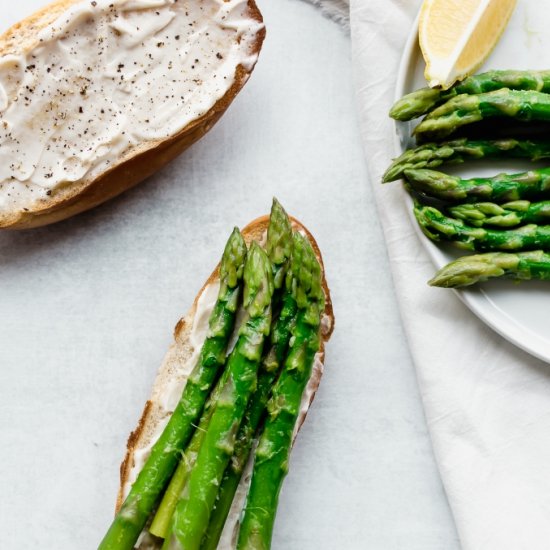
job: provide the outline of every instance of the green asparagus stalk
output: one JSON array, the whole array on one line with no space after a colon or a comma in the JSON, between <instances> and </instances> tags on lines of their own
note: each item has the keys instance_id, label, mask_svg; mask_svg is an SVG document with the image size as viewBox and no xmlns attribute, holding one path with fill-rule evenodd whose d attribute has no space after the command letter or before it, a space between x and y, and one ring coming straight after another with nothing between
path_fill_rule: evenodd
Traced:
<instances>
[{"instance_id":1,"label":"green asparagus stalk","mask_svg":"<svg viewBox=\"0 0 550 550\"><path fill-rule=\"evenodd\" d=\"M518 91L506 89L502 89L491 92L475 95L462 94L448 101L434 110L415 128L414 133L418 139L425 141L442 139L450 135L460 127L492 117L506 117L521 121L529 121L533 120L544 121L550 120L550 94L533 91Z\"/></svg>"},{"instance_id":2,"label":"green asparagus stalk","mask_svg":"<svg viewBox=\"0 0 550 550\"><path fill-rule=\"evenodd\" d=\"M190 442L182 457L174 474L167 488L149 529L152 534L163 539L167 536L173 514L197 457L206 433L211 418L215 408L215 404L219 398L228 378L228 371L224 370L217 383L205 406L203 414Z\"/></svg>"},{"instance_id":3,"label":"green asparagus stalk","mask_svg":"<svg viewBox=\"0 0 550 550\"><path fill-rule=\"evenodd\" d=\"M524 200L519 200L500 205L488 202L468 204L467 203L449 207L450 214L455 218L460 219L471 226L478 227L492 226L503 227L511 227L526 224L546 224L550 222L550 201L532 202Z\"/></svg>"},{"instance_id":4,"label":"green asparagus stalk","mask_svg":"<svg viewBox=\"0 0 550 550\"><path fill-rule=\"evenodd\" d=\"M239 330L239 336L236 346L227 363L228 379L218 400L185 490L173 516L171 531L165 541L162 549L198 550L209 523L209 519L223 474L234 452L236 436L244 415L248 401L256 385L258 371L265 339L269 333L271 324L271 302L274 289L271 263L265 252L257 243L253 243L247 258L244 275L245 284L244 299L246 318Z\"/></svg>"},{"instance_id":5,"label":"green asparagus stalk","mask_svg":"<svg viewBox=\"0 0 550 550\"><path fill-rule=\"evenodd\" d=\"M245 242L239 230L235 229L226 246L220 266L220 288L218 298L209 320L209 333L201 350L200 357L188 380L178 404L159 439L152 448L151 453L110 528L99 546L99 550L128 550L132 549L178 464L182 451L190 440L203 409L206 400L221 368L225 362L226 348L234 327L247 251Z\"/></svg>"},{"instance_id":6,"label":"green asparagus stalk","mask_svg":"<svg viewBox=\"0 0 550 550\"><path fill-rule=\"evenodd\" d=\"M296 320L297 304L291 292L285 291L281 297L293 245L292 228L288 216L280 204L275 200L273 204L266 248L273 267L275 292L273 303L282 302L282 307L276 322L272 326L270 335L271 347L263 359L256 390L249 403L237 437L234 454L224 474L208 528L201 546L201 550L216 550L220 538L251 450L256 432L264 415L267 403L274 383L286 354L291 335L291 330Z\"/></svg>"},{"instance_id":7,"label":"green asparagus stalk","mask_svg":"<svg viewBox=\"0 0 550 550\"><path fill-rule=\"evenodd\" d=\"M288 463L294 429L299 412L303 392L310 377L315 354L319 347L320 316L324 306L324 295L322 287L321 269L309 241L297 233L294 237L294 245L290 271L287 277L287 288L291 290L299 308L296 324L292 329L291 347L282 372L274 387L268 406L268 416L256 451L253 475L238 540L238 550L268 550L270 547L279 494L285 476L288 470Z\"/></svg>"},{"instance_id":8,"label":"green asparagus stalk","mask_svg":"<svg viewBox=\"0 0 550 550\"><path fill-rule=\"evenodd\" d=\"M529 280L533 279L550 280L550 255L538 249L537 251L514 253L490 253L461 257L440 269L429 283L432 286L447 288L465 287L495 278L506 278L520 280Z\"/></svg>"},{"instance_id":9,"label":"green asparagus stalk","mask_svg":"<svg viewBox=\"0 0 550 550\"><path fill-rule=\"evenodd\" d=\"M210 399L199 425L188 448L185 452L167 489L150 528L150 532L163 539L167 536L173 514L180 499L201 446L213 411L212 403L216 402L227 379L227 369L226 369ZM290 219L280 203L274 198L267 235L266 250L272 265L275 291L279 289L283 284L292 245L292 231ZM259 389L261 388L261 380L258 381ZM271 377L270 372L265 373Z\"/></svg>"},{"instance_id":10,"label":"green asparagus stalk","mask_svg":"<svg viewBox=\"0 0 550 550\"><path fill-rule=\"evenodd\" d=\"M263 363L263 371L259 377L257 389L250 403L238 435L234 454L228 467L225 471L216 503L205 538L202 543L201 550L216 550L228 515L254 442L254 437L263 418L273 385L283 363L291 336L291 331L296 321L297 304L291 293L286 293L284 299L281 313L271 333L272 346Z\"/></svg>"},{"instance_id":11,"label":"green asparagus stalk","mask_svg":"<svg viewBox=\"0 0 550 550\"><path fill-rule=\"evenodd\" d=\"M466 138L453 140L437 143L428 143L406 151L399 157L394 160L383 176L383 183L397 180L403 177L406 170L429 168L435 168L445 163L462 163L468 160L491 158L525 158L533 161L550 158L550 140L520 140L510 139L488 140L470 140Z\"/></svg>"},{"instance_id":12,"label":"green asparagus stalk","mask_svg":"<svg viewBox=\"0 0 550 550\"><path fill-rule=\"evenodd\" d=\"M405 175L407 181L414 190L439 199L450 202L477 202L481 201L506 202L521 200L542 199L550 197L550 167L523 173L510 175L506 174L501 174L491 178L482 178L464 179L428 169L406 170Z\"/></svg>"},{"instance_id":13,"label":"green asparagus stalk","mask_svg":"<svg viewBox=\"0 0 550 550\"><path fill-rule=\"evenodd\" d=\"M480 94L506 88L513 90L531 90L546 93L550 93L550 71L528 71L506 70L496 70L469 77L447 90L425 87L406 95L395 103L390 112L391 117L397 120L406 121L422 116L441 104L461 94Z\"/></svg>"},{"instance_id":14,"label":"green asparagus stalk","mask_svg":"<svg viewBox=\"0 0 550 550\"><path fill-rule=\"evenodd\" d=\"M417 204L414 209L415 216L424 234L434 241L446 240L451 241L462 248L479 251L517 251L541 249L550 250L550 226L541 226L533 224L523 226L517 229L497 230L471 227L463 222L446 216L436 208Z\"/></svg>"}]
</instances>

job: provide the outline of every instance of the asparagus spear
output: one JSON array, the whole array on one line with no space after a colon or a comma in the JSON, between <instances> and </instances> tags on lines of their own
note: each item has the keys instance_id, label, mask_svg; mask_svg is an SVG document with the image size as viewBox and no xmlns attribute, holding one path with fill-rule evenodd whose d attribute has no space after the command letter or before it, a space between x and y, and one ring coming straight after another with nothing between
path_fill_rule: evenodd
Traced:
<instances>
[{"instance_id":1,"label":"asparagus spear","mask_svg":"<svg viewBox=\"0 0 550 550\"><path fill-rule=\"evenodd\" d=\"M550 71L527 71L505 70L495 70L472 76L446 90L439 88L433 88L425 87L406 95L395 103L390 112L390 116L396 120L405 121L424 115L437 106L460 94L480 94L506 88L514 90L532 90L546 93L550 92Z\"/></svg>"},{"instance_id":2,"label":"asparagus spear","mask_svg":"<svg viewBox=\"0 0 550 550\"><path fill-rule=\"evenodd\" d=\"M524 200L519 200L500 205L488 202L469 204L467 203L449 207L449 211L453 217L460 219L472 226L479 227L487 226L510 227L525 224L545 224L550 222L550 201L532 202Z\"/></svg>"},{"instance_id":3,"label":"asparagus spear","mask_svg":"<svg viewBox=\"0 0 550 550\"><path fill-rule=\"evenodd\" d=\"M215 407L215 404L219 398L228 378L228 371L224 370L206 404L203 414L190 442L179 462L178 466L165 492L151 525L149 531L154 535L163 539L167 536L174 511L181 496L182 491L186 484L190 473L194 465Z\"/></svg>"},{"instance_id":4,"label":"asparagus spear","mask_svg":"<svg viewBox=\"0 0 550 550\"><path fill-rule=\"evenodd\" d=\"M414 190L448 202L475 202L482 201L507 202L526 199L541 199L550 195L550 167L523 173L510 175L506 174L501 174L491 178L482 178L464 179L428 169L406 170L405 175L407 181Z\"/></svg>"},{"instance_id":5,"label":"asparagus spear","mask_svg":"<svg viewBox=\"0 0 550 550\"><path fill-rule=\"evenodd\" d=\"M226 369L210 399L199 425L188 448L185 452L169 485L150 528L150 532L163 539L167 536L172 516L184 489L203 441L213 410L212 403L216 402L227 379L228 370ZM292 229L290 219L280 203L274 198L267 234L266 250L272 266L275 290L280 289L284 281L292 244ZM261 389L266 386L269 393L274 375L268 368L264 376L270 380L262 381L262 374L258 383L257 394L262 395ZM245 420L249 416L248 411ZM282 322L280 317L278 323Z\"/></svg>"},{"instance_id":6,"label":"asparagus spear","mask_svg":"<svg viewBox=\"0 0 550 550\"><path fill-rule=\"evenodd\" d=\"M179 402L162 434L153 447L150 455L111 526L100 545L98 550L128 550L132 549L175 469L182 452L192 435L211 388L225 360L226 348L234 327L247 251L245 242L239 230L235 229L229 239L222 258L220 269L220 288L218 298L209 320L209 333L201 350L200 357L187 382Z\"/></svg>"},{"instance_id":7,"label":"asparagus spear","mask_svg":"<svg viewBox=\"0 0 550 550\"><path fill-rule=\"evenodd\" d=\"M448 217L433 207L416 204L414 211L417 220L423 232L433 241L446 240L451 241L463 248L479 251L515 251L541 249L550 250L550 226L539 226L534 224L526 225L516 229L504 230L494 230L482 228L475 228L467 225L462 221Z\"/></svg>"},{"instance_id":8,"label":"asparagus spear","mask_svg":"<svg viewBox=\"0 0 550 550\"><path fill-rule=\"evenodd\" d=\"M447 288L463 287L486 281L493 278L510 278L520 280L538 279L543 280L550 280L550 255L538 249L537 251L514 253L489 253L462 257L452 262L440 269L429 283L432 286Z\"/></svg>"},{"instance_id":9,"label":"asparagus spear","mask_svg":"<svg viewBox=\"0 0 550 550\"><path fill-rule=\"evenodd\" d=\"M535 91L518 91L506 89L503 89L476 95L462 94L448 101L434 110L415 128L414 133L420 140L435 140L445 138L462 126L493 117L507 117L522 121L529 121L533 120L546 121L550 120L550 95Z\"/></svg>"},{"instance_id":10,"label":"asparagus spear","mask_svg":"<svg viewBox=\"0 0 550 550\"><path fill-rule=\"evenodd\" d=\"M550 157L550 140L520 140L510 139L488 140L470 140L466 138L453 140L439 143L428 143L406 151L399 157L394 160L383 176L384 183L402 178L406 170L428 168L435 168L444 163L461 163L469 159L500 158L526 158L534 161Z\"/></svg>"},{"instance_id":11,"label":"asparagus spear","mask_svg":"<svg viewBox=\"0 0 550 550\"><path fill-rule=\"evenodd\" d=\"M270 216L270 224L268 228L266 247L266 251L271 262L273 271L274 287L277 292L283 287L288 267L288 263L292 249L292 229L290 220L287 213L277 199L274 199Z\"/></svg>"},{"instance_id":12,"label":"asparagus spear","mask_svg":"<svg viewBox=\"0 0 550 550\"><path fill-rule=\"evenodd\" d=\"M297 304L291 292L285 291L281 298L281 291L284 285L293 243L292 228L288 216L280 204L275 200L273 204L266 248L273 267L275 291L274 304L282 300L281 311L270 332L271 348L262 361L262 368L259 374L257 388L249 403L237 437L234 454L224 474L208 528L201 546L201 550L216 550L220 538L251 450L256 432L263 417L273 384L280 370L290 341L291 329L296 320Z\"/></svg>"},{"instance_id":13,"label":"asparagus spear","mask_svg":"<svg viewBox=\"0 0 550 550\"><path fill-rule=\"evenodd\" d=\"M257 243L253 243L247 258L244 275L245 284L244 299L246 318L239 330L239 336L236 346L227 363L228 379L218 400L186 488L173 516L171 531L165 541L163 549L179 548L186 550L197 550L208 526L210 516L224 471L234 451L236 436L249 399L255 387L264 343L271 327L271 302L274 289L271 264L265 252Z\"/></svg>"},{"instance_id":14,"label":"asparagus spear","mask_svg":"<svg viewBox=\"0 0 550 550\"><path fill-rule=\"evenodd\" d=\"M321 270L309 241L299 234L295 234L291 270L287 279L287 285L297 302L299 310L296 324L292 329L291 347L282 372L274 387L268 407L269 413L256 451L253 475L238 540L238 550L266 550L270 548L273 528L280 489L288 468L288 462L293 433L300 408L301 398L310 376L315 354L318 350L319 340L320 314L324 308L324 295L322 287Z\"/></svg>"}]
</instances>

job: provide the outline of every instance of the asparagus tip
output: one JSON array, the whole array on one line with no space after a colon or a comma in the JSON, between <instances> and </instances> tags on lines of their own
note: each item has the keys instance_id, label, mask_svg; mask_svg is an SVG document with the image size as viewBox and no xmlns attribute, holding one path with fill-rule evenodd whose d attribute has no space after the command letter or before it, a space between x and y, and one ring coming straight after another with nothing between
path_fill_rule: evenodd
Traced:
<instances>
[{"instance_id":1,"label":"asparagus tip","mask_svg":"<svg viewBox=\"0 0 550 550\"><path fill-rule=\"evenodd\" d=\"M461 257L441 268L428 283L431 286L443 288L456 288L470 286L494 278L498 278L517 271L519 255L511 253L498 253L487 253ZM528 254L532 257L536 257L536 252Z\"/></svg>"}]
</instances>

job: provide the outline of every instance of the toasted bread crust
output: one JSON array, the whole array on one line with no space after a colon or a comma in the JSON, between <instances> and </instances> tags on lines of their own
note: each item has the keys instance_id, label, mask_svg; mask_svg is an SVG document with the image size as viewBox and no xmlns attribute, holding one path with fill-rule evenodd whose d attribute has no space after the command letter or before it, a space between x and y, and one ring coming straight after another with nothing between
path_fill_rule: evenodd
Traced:
<instances>
[{"instance_id":1,"label":"toasted bread crust","mask_svg":"<svg viewBox=\"0 0 550 550\"><path fill-rule=\"evenodd\" d=\"M133 466L134 454L139 447L142 440L153 427L151 424L157 421L152 413L152 401L148 400L137 427L131 434L127 443L127 452L121 466L121 474L120 485L116 505L117 512L122 504L124 487L128 480ZM329 288L326 281L324 265L320 250L312 234L295 218L291 218L294 229L301 231L306 235L312 246L321 265L323 278L323 287L326 300L324 313L331 322L326 331L321 333L321 341L319 351L320 362L324 364L325 344L330 338L334 329L334 317ZM177 343L182 337L185 338L192 325L197 308L198 301L207 286L217 281L219 274L219 264L205 283L196 297L190 310L186 316L177 323L174 333L174 338ZM269 216L263 216L251 222L241 231L248 245L255 240L260 242L268 229L269 221ZM320 380L320 376L315 380L316 384L309 404L313 401ZM305 415L298 419L298 430L302 425L305 419Z\"/></svg>"},{"instance_id":2,"label":"toasted bread crust","mask_svg":"<svg viewBox=\"0 0 550 550\"><path fill-rule=\"evenodd\" d=\"M221 117L246 83L253 69L249 71L241 65L237 65L235 72L235 80L223 97L217 101L209 111L189 124L175 135L166 139L150 141L127 151L121 159L97 177L85 178L53 191L50 197L38 202L26 211L14 211L0 216L0 229L27 229L47 225L67 218L95 207L140 183L170 162L207 133ZM0 37L0 56L13 53L20 53L32 49L37 43L36 37L41 30L51 24L65 11L83 0L59 0L50 4L12 27ZM257 55L260 51L266 34L265 27L261 27L255 37L252 53ZM263 18L254 0L248 0L249 17L258 22L263 22Z\"/></svg>"}]
</instances>

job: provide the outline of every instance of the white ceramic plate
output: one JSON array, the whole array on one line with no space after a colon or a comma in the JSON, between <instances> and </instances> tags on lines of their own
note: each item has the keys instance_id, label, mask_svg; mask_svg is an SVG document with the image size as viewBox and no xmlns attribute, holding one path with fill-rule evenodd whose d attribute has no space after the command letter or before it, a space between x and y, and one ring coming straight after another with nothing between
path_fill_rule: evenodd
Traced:
<instances>
[{"instance_id":1,"label":"white ceramic plate","mask_svg":"<svg viewBox=\"0 0 550 550\"><path fill-rule=\"evenodd\" d=\"M457 291L458 297L483 321L504 337L529 353L550 363L550 282L533 281L517 283L512 281L494 281L475 288ZM550 4L539 0L518 0L517 6L507 29L490 57L479 72L491 69L550 69ZM415 25L407 43L400 67L396 91L396 99L413 90L427 85L423 75L425 65L418 46L417 25ZM460 174L465 177L492 175L502 172L518 172L528 168L528 163L520 161L495 161L454 166L444 166L443 170ZM461 255L454 250L438 247L422 234L411 212L411 219L436 267L441 267ZM396 153L400 154L413 143L410 138L410 123L396 123Z\"/></svg>"}]
</instances>

